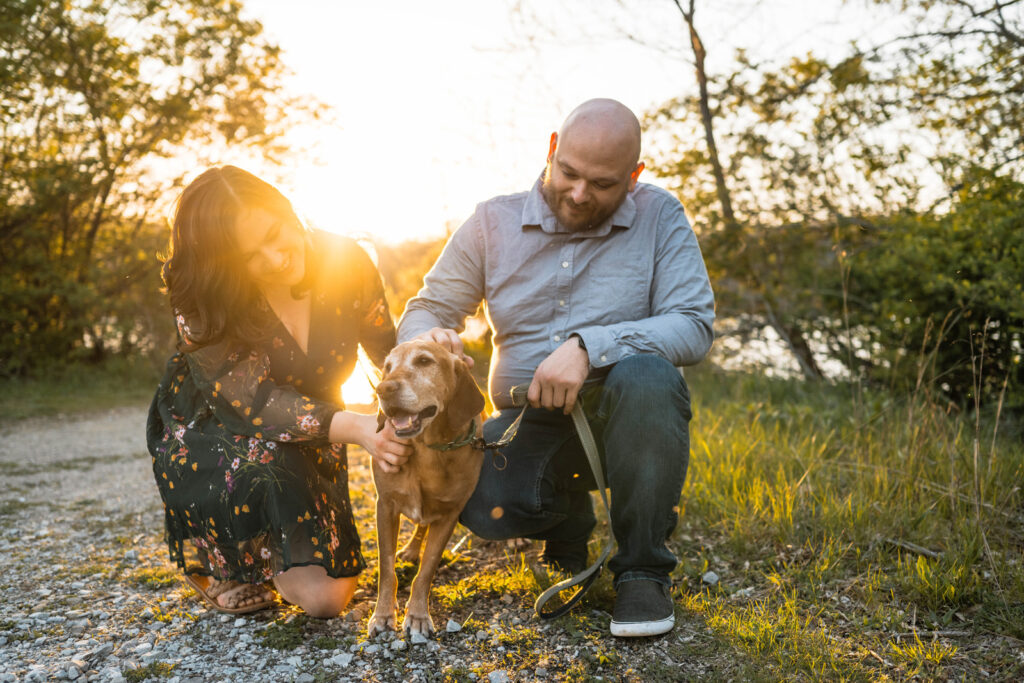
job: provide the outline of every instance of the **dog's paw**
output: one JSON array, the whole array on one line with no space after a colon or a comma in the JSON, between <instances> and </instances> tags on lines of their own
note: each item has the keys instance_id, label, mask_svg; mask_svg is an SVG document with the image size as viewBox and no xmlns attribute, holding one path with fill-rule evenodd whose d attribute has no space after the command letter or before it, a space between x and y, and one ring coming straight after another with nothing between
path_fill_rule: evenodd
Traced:
<instances>
[{"instance_id":1,"label":"dog's paw","mask_svg":"<svg viewBox=\"0 0 1024 683\"><path fill-rule=\"evenodd\" d=\"M397 618L395 613L385 614L380 614L376 610L368 622L367 633L367 637L372 638L387 631L397 629Z\"/></svg>"},{"instance_id":2,"label":"dog's paw","mask_svg":"<svg viewBox=\"0 0 1024 683\"><path fill-rule=\"evenodd\" d=\"M418 565L420 557L420 548L418 544L413 548L411 543L398 552L397 558L402 561L414 565Z\"/></svg>"},{"instance_id":3,"label":"dog's paw","mask_svg":"<svg viewBox=\"0 0 1024 683\"><path fill-rule=\"evenodd\" d=\"M403 623L403 632L408 636L418 634L424 637L430 637L435 631L434 625L430 616L427 612L420 614L408 611L405 616Z\"/></svg>"}]
</instances>

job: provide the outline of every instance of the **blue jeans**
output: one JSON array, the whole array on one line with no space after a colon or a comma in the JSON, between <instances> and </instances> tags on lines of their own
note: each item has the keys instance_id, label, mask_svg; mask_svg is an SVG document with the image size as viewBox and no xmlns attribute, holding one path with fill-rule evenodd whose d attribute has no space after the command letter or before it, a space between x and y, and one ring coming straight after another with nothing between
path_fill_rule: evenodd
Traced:
<instances>
[{"instance_id":1,"label":"blue jeans","mask_svg":"<svg viewBox=\"0 0 1024 683\"><path fill-rule=\"evenodd\" d=\"M612 530L619 548L608 563L617 585L623 581L649 577L667 585L677 560L665 544L678 519L678 505L689 459L689 422L691 415L689 391L682 374L663 357L637 354L615 364L601 383L586 386L581 394L585 411L599 449L610 496ZM570 544L587 539L596 523L589 491L597 489L594 478L570 417L556 411L527 408L515 439L500 451L505 457L486 455L477 486L459 520L480 537L494 540L523 537ZM484 438L495 442L519 413L519 409L507 409L495 415L484 424Z\"/></svg>"}]
</instances>

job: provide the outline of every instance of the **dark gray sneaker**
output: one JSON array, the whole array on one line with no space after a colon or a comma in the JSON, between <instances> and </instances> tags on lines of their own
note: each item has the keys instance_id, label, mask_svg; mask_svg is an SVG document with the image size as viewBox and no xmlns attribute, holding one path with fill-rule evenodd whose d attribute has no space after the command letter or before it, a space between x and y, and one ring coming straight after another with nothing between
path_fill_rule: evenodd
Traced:
<instances>
[{"instance_id":1,"label":"dark gray sneaker","mask_svg":"<svg viewBox=\"0 0 1024 683\"><path fill-rule=\"evenodd\" d=\"M639 637L659 635L670 631L674 625L674 604L670 595L670 587L650 579L635 579L621 582L618 587L610 629L612 635L620 637Z\"/></svg>"}]
</instances>

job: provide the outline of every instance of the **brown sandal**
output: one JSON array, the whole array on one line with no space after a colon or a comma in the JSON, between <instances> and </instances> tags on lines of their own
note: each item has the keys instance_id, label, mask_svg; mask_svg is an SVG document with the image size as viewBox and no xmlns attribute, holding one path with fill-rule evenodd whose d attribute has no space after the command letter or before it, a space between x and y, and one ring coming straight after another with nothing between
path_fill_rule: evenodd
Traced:
<instances>
[{"instance_id":1,"label":"brown sandal","mask_svg":"<svg viewBox=\"0 0 1024 683\"><path fill-rule=\"evenodd\" d=\"M226 607L221 605L216 598L226 591L238 586L239 582L229 581L217 581L213 577L186 573L184 577L185 581L216 611L228 614L246 614L274 606L275 602L274 598L262 599L252 604L233 607ZM256 596L261 592L270 590L265 584L245 584L257 589L258 593L240 594L237 600L243 600Z\"/></svg>"}]
</instances>

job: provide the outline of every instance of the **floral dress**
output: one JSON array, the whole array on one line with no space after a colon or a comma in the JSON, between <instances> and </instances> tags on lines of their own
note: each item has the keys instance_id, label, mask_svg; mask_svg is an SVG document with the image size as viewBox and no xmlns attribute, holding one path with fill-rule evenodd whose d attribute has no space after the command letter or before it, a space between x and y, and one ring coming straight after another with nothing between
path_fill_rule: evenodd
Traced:
<instances>
[{"instance_id":1,"label":"floral dress","mask_svg":"<svg viewBox=\"0 0 1024 683\"><path fill-rule=\"evenodd\" d=\"M324 233L314 233L314 258L318 260L312 298L308 350L305 354L278 319L266 342L244 347L223 342L171 357L150 408L146 435L155 477L165 508L165 537L172 561L188 572L253 583L265 581L293 566L321 565L331 577L354 576L364 568L348 490L346 447L327 441L332 415L343 407L339 389L354 368L359 344L378 366L396 341L379 274L363 250L351 239ZM188 321L177 315L179 335L188 340Z\"/></svg>"}]
</instances>

